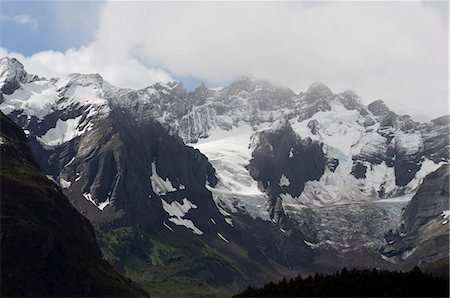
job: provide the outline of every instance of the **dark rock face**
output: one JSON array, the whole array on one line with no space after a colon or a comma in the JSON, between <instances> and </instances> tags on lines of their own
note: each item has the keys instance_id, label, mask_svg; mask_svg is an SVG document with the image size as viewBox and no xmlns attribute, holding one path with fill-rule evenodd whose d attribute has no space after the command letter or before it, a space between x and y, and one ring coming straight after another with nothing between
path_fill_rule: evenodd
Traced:
<instances>
[{"instance_id":1,"label":"dark rock face","mask_svg":"<svg viewBox=\"0 0 450 298\"><path fill-rule=\"evenodd\" d=\"M436 171L428 175L419 189L417 193L410 202L407 207L404 214L404 229L402 229L404 233L411 233L418 230L421 225L422 227L425 223L442 215L442 211L449 209L449 177L450 165L443 165Z\"/></svg>"},{"instance_id":2,"label":"dark rock face","mask_svg":"<svg viewBox=\"0 0 450 298\"><path fill-rule=\"evenodd\" d=\"M335 158L327 158L327 167L330 171L335 172L336 169L339 165L339 160Z\"/></svg>"},{"instance_id":3,"label":"dark rock face","mask_svg":"<svg viewBox=\"0 0 450 298\"><path fill-rule=\"evenodd\" d=\"M25 134L7 117L0 113L0 123L2 128L0 149L2 154L1 171L2 186L1 191L1 292L3 296L143 296L147 294L115 271L110 265L103 260L90 223L73 208L56 184L49 181L40 171L32 156Z\"/></svg>"},{"instance_id":4,"label":"dark rock face","mask_svg":"<svg viewBox=\"0 0 450 298\"><path fill-rule=\"evenodd\" d=\"M350 90L346 90L338 96L340 100L343 104L346 109L351 110L357 110L359 111L361 115L367 115L368 113L367 109L364 106L361 101L361 99L354 91Z\"/></svg>"},{"instance_id":5,"label":"dark rock face","mask_svg":"<svg viewBox=\"0 0 450 298\"><path fill-rule=\"evenodd\" d=\"M250 175L259 182L260 186L268 195L271 200L271 207L270 211L272 220L279 221L282 217L283 212L280 208L281 204L280 194L287 193L294 197L299 196L303 191L305 182L320 179L324 172L325 166L327 162L322 149L322 145L308 138L303 140L295 134L287 121L279 126L276 130L259 132L254 137L253 151L249 166Z\"/></svg>"},{"instance_id":6,"label":"dark rock face","mask_svg":"<svg viewBox=\"0 0 450 298\"><path fill-rule=\"evenodd\" d=\"M236 219L236 223L240 226L246 247L249 247L249 253L256 258L266 262L265 258L268 256L277 263L289 268L302 269L305 265L313 263L316 253L304 243L305 235L300 231L292 226L290 222L285 222L285 227L288 231L282 232L279 227L274 225L269 222L260 220L256 220L244 215ZM253 232L258 230L258 234Z\"/></svg>"},{"instance_id":7,"label":"dark rock face","mask_svg":"<svg viewBox=\"0 0 450 298\"><path fill-rule=\"evenodd\" d=\"M361 163L357 162L353 164L352 172L351 173L354 177L358 179L365 178L366 178L366 175L367 167Z\"/></svg>"},{"instance_id":8,"label":"dark rock face","mask_svg":"<svg viewBox=\"0 0 450 298\"><path fill-rule=\"evenodd\" d=\"M151 176L156 174L164 180L169 179L177 192L164 194L164 199L169 203L175 200L181 203L185 197L198 206L206 205L205 210L211 209L217 212L209 217L217 218L217 222L223 222L223 218L219 213L205 184L213 186L217 183L214 169L199 151L185 145L178 137L169 135L165 128L157 122L135 122L129 112L116 108L107 118L100 120L92 131L59 147L55 150L47 150L38 142L32 142L34 152L43 157L40 165L46 173L53 173L54 177L73 182L65 191L71 198L77 209L90 219L96 221L112 221L119 220L128 224L160 223L167 218L167 213L162 208L160 196L152 187ZM97 204L111 202L101 211L86 199L86 194L90 194ZM152 162L156 166L157 173L152 172ZM205 222L210 219L198 216L200 220ZM192 214L199 213L193 209Z\"/></svg>"},{"instance_id":9,"label":"dark rock face","mask_svg":"<svg viewBox=\"0 0 450 298\"><path fill-rule=\"evenodd\" d=\"M308 121L307 127L312 131L310 132L314 135L317 135L319 128L319 124L317 120L315 119Z\"/></svg>"},{"instance_id":10,"label":"dark rock face","mask_svg":"<svg viewBox=\"0 0 450 298\"><path fill-rule=\"evenodd\" d=\"M405 260L405 264L419 264L426 268L431 267L436 262L441 262L446 259L448 264L449 234L448 236L449 226L448 218L443 217L444 211L449 209L449 177L450 165L443 165L436 171L426 176L417 193L408 204L403 215L403 223L396 233L387 233L386 238L388 244L381 249L381 253L386 256Z\"/></svg>"},{"instance_id":11,"label":"dark rock face","mask_svg":"<svg viewBox=\"0 0 450 298\"><path fill-rule=\"evenodd\" d=\"M370 112L376 116L383 116L387 115L390 111L390 110L385 104L382 100L376 100L368 105L367 107Z\"/></svg>"},{"instance_id":12,"label":"dark rock face","mask_svg":"<svg viewBox=\"0 0 450 298\"><path fill-rule=\"evenodd\" d=\"M436 162L439 162L443 160L450 160L450 144L449 146L450 127L449 123L450 121L450 117L448 114L447 116L443 116L426 123L420 125L420 130L422 135L424 139L424 152L427 157Z\"/></svg>"}]
</instances>

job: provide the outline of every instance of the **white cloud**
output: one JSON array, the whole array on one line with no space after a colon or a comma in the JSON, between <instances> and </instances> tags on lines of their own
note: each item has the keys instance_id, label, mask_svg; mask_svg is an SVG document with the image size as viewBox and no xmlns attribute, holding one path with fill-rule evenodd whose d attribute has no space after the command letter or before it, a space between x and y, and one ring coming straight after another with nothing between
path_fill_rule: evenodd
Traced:
<instances>
[{"instance_id":1,"label":"white cloud","mask_svg":"<svg viewBox=\"0 0 450 298\"><path fill-rule=\"evenodd\" d=\"M46 52L27 57L24 63L31 72L59 74L72 71L85 72L99 72L112 83L124 87L144 87L156 80L169 80L169 76L163 69L180 76L194 76L210 82L221 84L244 74L250 74L286 85L297 91L304 90L314 81L319 80L327 84L335 93L351 87L368 102L380 98L386 101L394 110L415 115L421 119L429 119L447 113L447 64L447 23L443 15L429 4L425 5L419 2L320 2L313 5L303 2L108 2L101 7L99 26L93 43L77 50L69 50L64 53Z\"/></svg>"},{"instance_id":2,"label":"white cloud","mask_svg":"<svg viewBox=\"0 0 450 298\"><path fill-rule=\"evenodd\" d=\"M17 23L21 25L28 25L35 29L37 28L38 24L37 20L31 16L27 14L24 14L12 16L5 15L7 14L0 13L0 21L3 22L8 21Z\"/></svg>"},{"instance_id":3,"label":"white cloud","mask_svg":"<svg viewBox=\"0 0 450 298\"><path fill-rule=\"evenodd\" d=\"M156 82L173 80L169 74L161 68L149 68L145 66L137 60L129 57L121 57L114 60L109 60L101 53L95 52L93 45L86 47L82 47L78 49L69 49L64 53L53 51L46 51L37 53L31 56L27 57L19 53L8 52L6 49L0 48L0 56L7 56L14 57L23 63L27 72L51 78L64 76L70 73L100 73L104 79L117 86L135 89L150 85Z\"/></svg>"},{"instance_id":4,"label":"white cloud","mask_svg":"<svg viewBox=\"0 0 450 298\"><path fill-rule=\"evenodd\" d=\"M23 14L21 15L17 15L11 18L11 20L23 25L30 25L35 30L38 24L37 20L31 16L27 14Z\"/></svg>"}]
</instances>

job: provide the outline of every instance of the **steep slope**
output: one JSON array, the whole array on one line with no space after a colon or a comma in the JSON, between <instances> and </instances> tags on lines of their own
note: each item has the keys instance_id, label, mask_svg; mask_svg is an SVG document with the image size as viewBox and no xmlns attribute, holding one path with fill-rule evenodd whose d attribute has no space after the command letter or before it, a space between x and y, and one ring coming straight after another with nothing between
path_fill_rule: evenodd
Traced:
<instances>
[{"instance_id":1,"label":"steep slope","mask_svg":"<svg viewBox=\"0 0 450 298\"><path fill-rule=\"evenodd\" d=\"M436 171L427 175L416 194L408 204L403 215L402 223L396 232L387 234L386 236L388 243L382 250L383 255L395 262L405 259L407 264L419 263L423 267L435 273L443 274L448 276L449 238L449 218L450 214L449 209L449 165L443 165Z\"/></svg>"},{"instance_id":2,"label":"steep slope","mask_svg":"<svg viewBox=\"0 0 450 298\"><path fill-rule=\"evenodd\" d=\"M0 111L0 120L1 134L0 138L1 162L1 287L2 296L143 296L147 294L128 279L121 276L103 259L97 244L93 229L89 222L72 207L57 185L48 180L40 171L39 167L33 158L25 134Z\"/></svg>"}]
</instances>

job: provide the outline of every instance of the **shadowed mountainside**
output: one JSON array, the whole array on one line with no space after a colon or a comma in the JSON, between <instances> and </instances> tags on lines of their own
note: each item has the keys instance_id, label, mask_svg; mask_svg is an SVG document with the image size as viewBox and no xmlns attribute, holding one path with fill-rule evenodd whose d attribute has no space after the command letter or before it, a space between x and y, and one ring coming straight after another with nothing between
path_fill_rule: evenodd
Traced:
<instances>
[{"instance_id":1,"label":"shadowed mountainside","mask_svg":"<svg viewBox=\"0 0 450 298\"><path fill-rule=\"evenodd\" d=\"M2 113L0 113L1 134L0 139L1 161L1 296L148 296L145 292L138 287L130 280L121 276L103 259L92 228L88 220L78 213L63 194L59 187L44 176L32 156L25 133Z\"/></svg>"}]
</instances>

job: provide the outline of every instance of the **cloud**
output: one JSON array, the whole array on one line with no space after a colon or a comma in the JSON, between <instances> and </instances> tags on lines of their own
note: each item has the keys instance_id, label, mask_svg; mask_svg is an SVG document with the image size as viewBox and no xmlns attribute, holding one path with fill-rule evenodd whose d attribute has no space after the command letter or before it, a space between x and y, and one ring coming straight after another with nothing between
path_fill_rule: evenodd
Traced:
<instances>
[{"instance_id":1,"label":"cloud","mask_svg":"<svg viewBox=\"0 0 450 298\"><path fill-rule=\"evenodd\" d=\"M20 14L22 15L17 15L10 18L13 21L22 25L29 25L34 29L36 29L38 24L37 20L31 16L27 14Z\"/></svg>"},{"instance_id":2,"label":"cloud","mask_svg":"<svg viewBox=\"0 0 450 298\"><path fill-rule=\"evenodd\" d=\"M102 5L94 42L81 48L68 50L64 53L49 52L39 53L27 58L25 65L46 73L64 73L68 71L99 72L109 81L123 87L145 87L155 80L170 80L168 73L183 77L194 77L221 85L242 75L248 74L283 84L297 91L304 90L314 81L319 80L327 84L333 91L338 92L351 88L361 95L367 103L380 98L399 113L409 113L421 119L429 119L444 114L448 110L447 95L447 44L448 38L446 18L430 4L415 2L319 2L315 4L304 2L107 2Z\"/></svg>"},{"instance_id":3,"label":"cloud","mask_svg":"<svg viewBox=\"0 0 450 298\"><path fill-rule=\"evenodd\" d=\"M94 46L89 46L76 49L69 49L63 53L54 51L46 51L37 53L31 56L27 57L19 53L8 52L6 49L0 48L0 56L4 56L15 57L24 64L27 72L50 78L64 76L71 73L100 73L104 79L117 86L137 89L158 82L162 81L166 82L172 80L169 74L161 68L150 68L145 66L137 60L129 57L122 57L113 61L107 61L101 53L97 53L93 50Z\"/></svg>"},{"instance_id":4,"label":"cloud","mask_svg":"<svg viewBox=\"0 0 450 298\"><path fill-rule=\"evenodd\" d=\"M195 76L208 81L222 82L231 80L242 74L250 74L284 84L298 91L303 90L313 81L321 80L337 92L352 88L369 102L381 98L400 112L423 113L425 102L430 118L447 111L447 30L439 13L431 7L417 2L331 2L305 6L303 2L260 2L256 3L242 2L176 2L126 3L114 2L106 4L101 14L99 29L97 33L96 47L103 52L114 47L108 54L113 60L116 56L131 55L150 65L159 65L175 74Z\"/></svg>"}]
</instances>

